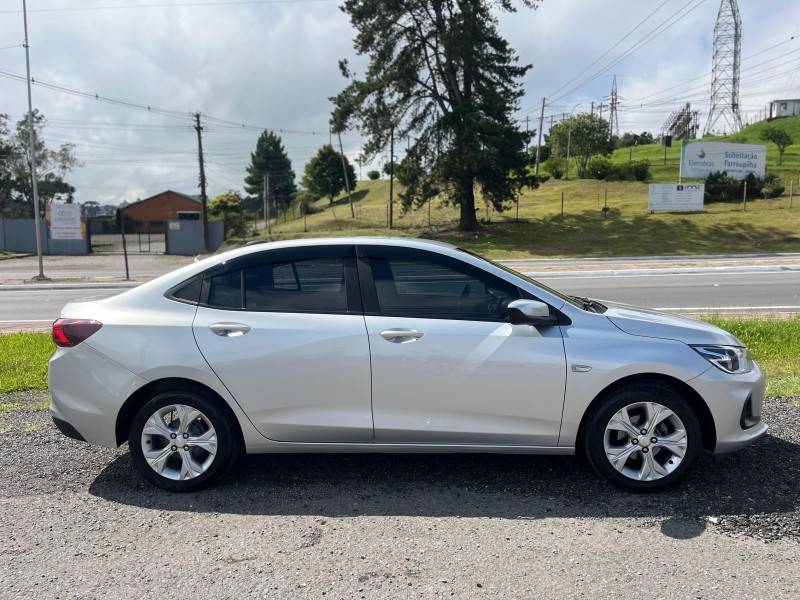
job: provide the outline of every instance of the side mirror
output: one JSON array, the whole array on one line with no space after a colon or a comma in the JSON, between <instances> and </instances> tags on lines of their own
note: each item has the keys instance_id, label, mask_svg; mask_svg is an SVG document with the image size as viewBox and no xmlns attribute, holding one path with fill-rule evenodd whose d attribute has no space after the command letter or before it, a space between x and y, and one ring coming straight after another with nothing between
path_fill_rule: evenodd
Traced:
<instances>
[{"instance_id":1,"label":"side mirror","mask_svg":"<svg viewBox=\"0 0 800 600\"><path fill-rule=\"evenodd\" d=\"M546 304L539 301L525 299L521 299L510 302L508 306L508 316L511 324L525 324L537 326L551 326L557 324L558 318L550 313L550 307Z\"/></svg>"}]
</instances>

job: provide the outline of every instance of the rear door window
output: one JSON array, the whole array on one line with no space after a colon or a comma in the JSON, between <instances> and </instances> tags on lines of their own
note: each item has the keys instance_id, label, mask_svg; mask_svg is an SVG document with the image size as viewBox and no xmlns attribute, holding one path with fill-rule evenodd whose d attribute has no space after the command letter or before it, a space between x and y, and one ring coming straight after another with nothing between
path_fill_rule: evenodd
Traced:
<instances>
[{"instance_id":1,"label":"rear door window","mask_svg":"<svg viewBox=\"0 0 800 600\"><path fill-rule=\"evenodd\" d=\"M273 263L251 267L244 270L245 300L245 308L249 310L283 312L346 312L348 307L345 278L344 259L337 257L325 257Z\"/></svg>"}]
</instances>

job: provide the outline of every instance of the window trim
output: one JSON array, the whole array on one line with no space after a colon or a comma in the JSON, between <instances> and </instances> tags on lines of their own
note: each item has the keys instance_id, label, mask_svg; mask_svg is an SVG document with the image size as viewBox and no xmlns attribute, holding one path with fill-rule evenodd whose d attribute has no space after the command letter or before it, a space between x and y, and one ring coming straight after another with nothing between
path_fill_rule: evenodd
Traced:
<instances>
[{"instance_id":1,"label":"window trim","mask_svg":"<svg viewBox=\"0 0 800 600\"><path fill-rule=\"evenodd\" d=\"M481 280L497 280L510 287L515 288L520 300L533 295L511 282L485 270L450 256L427 250L395 246L359 246L356 249L359 277L362 284L362 296L365 315L413 319L427 319L478 322L509 323L507 319L487 318L454 318L449 315L429 315L423 316L381 311L370 261L370 258L411 260L420 259L465 272L469 275ZM551 312L555 310L549 303Z\"/></svg>"},{"instance_id":2,"label":"window trim","mask_svg":"<svg viewBox=\"0 0 800 600\"><path fill-rule=\"evenodd\" d=\"M355 262L355 248L351 245L342 244L329 246L315 245L277 249L244 255L211 267L202 273L202 286L198 306L218 310L238 312L300 314L326 314L363 315L361 296ZM245 269L272 264L331 258L342 259L344 272L345 290L347 308L343 310L272 309L246 307ZM209 279L234 271L240 272L240 291L241 295L239 307L222 307L208 304L208 296L210 290Z\"/></svg>"}]
</instances>

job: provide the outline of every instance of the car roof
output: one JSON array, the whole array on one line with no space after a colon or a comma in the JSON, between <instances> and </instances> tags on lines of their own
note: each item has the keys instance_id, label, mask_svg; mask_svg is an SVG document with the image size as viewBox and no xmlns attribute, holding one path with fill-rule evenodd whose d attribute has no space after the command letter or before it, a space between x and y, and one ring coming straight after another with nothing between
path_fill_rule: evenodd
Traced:
<instances>
[{"instance_id":1,"label":"car roof","mask_svg":"<svg viewBox=\"0 0 800 600\"><path fill-rule=\"evenodd\" d=\"M352 236L348 237L302 238L289 240L273 241L257 241L249 242L244 246L215 256L220 262L247 254L281 248L302 247L317 245L382 245L436 250L443 249L456 250L457 247L449 243L433 240L413 238L382 236Z\"/></svg>"}]
</instances>

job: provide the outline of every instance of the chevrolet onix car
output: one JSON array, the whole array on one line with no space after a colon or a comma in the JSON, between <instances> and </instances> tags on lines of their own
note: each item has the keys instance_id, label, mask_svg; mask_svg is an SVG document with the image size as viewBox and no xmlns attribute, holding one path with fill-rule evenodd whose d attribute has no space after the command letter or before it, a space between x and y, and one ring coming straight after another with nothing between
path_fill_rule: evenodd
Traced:
<instances>
[{"instance_id":1,"label":"chevrolet onix car","mask_svg":"<svg viewBox=\"0 0 800 600\"><path fill-rule=\"evenodd\" d=\"M564 295L517 272L450 245L419 240L349 238L308 240L252 245L200 261L111 298L69 303L51 329L57 349L49 364L52 418L65 435L112 448L128 442L135 467L153 484L176 492L200 488L221 477L242 453L307 452L483 452L569 455L581 451L598 473L622 487L638 491L657 489L678 481L704 449L721 454L742 447L767 432L760 418L764 392L763 373L736 337L706 323L642 308Z\"/></svg>"}]
</instances>

